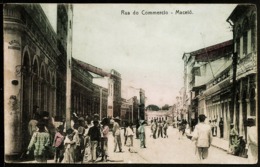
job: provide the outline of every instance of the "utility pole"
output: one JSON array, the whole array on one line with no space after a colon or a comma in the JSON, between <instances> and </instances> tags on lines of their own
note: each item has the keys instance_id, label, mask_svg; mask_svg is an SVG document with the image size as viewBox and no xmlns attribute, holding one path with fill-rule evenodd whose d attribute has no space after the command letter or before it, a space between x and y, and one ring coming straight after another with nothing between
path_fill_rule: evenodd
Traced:
<instances>
[{"instance_id":1,"label":"utility pole","mask_svg":"<svg viewBox=\"0 0 260 167\"><path fill-rule=\"evenodd\" d=\"M230 116L230 122L233 122L233 116L235 108L236 94L236 79L237 63L237 59L238 55L236 51L234 54L233 52L233 59L232 57L233 61L232 65L233 67L233 72L232 81L232 85L231 94L232 92L231 101Z\"/></svg>"},{"instance_id":2,"label":"utility pole","mask_svg":"<svg viewBox=\"0 0 260 167\"><path fill-rule=\"evenodd\" d=\"M233 59L232 65L233 69L232 84L231 91L231 99L230 116L230 123L233 123L233 116L235 112L234 113L235 109L236 93L236 79L237 65L237 61L238 55L237 53L238 51L235 52L235 41L234 43L235 37L234 30L234 26L233 22L229 19L225 20L229 23L232 29L233 39L233 45L232 43L233 49L233 55L232 59Z\"/></svg>"},{"instance_id":3,"label":"utility pole","mask_svg":"<svg viewBox=\"0 0 260 167\"><path fill-rule=\"evenodd\" d=\"M67 24L68 29L67 36L67 52L66 77L66 129L72 128L71 127L71 89L72 67L72 36L73 29L72 31L73 17L73 7L70 3L67 7L68 9L68 20Z\"/></svg>"},{"instance_id":4,"label":"utility pole","mask_svg":"<svg viewBox=\"0 0 260 167\"><path fill-rule=\"evenodd\" d=\"M144 120L145 118L144 117L145 103L145 91L142 89L140 89L140 109L138 110L140 110L138 115L139 115L140 120Z\"/></svg>"}]
</instances>

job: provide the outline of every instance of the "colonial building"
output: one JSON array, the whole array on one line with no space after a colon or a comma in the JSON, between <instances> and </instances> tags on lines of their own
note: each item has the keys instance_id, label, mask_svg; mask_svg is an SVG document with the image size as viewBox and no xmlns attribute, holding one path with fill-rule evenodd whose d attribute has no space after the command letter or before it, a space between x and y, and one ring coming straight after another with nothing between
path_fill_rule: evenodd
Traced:
<instances>
[{"instance_id":1,"label":"colonial building","mask_svg":"<svg viewBox=\"0 0 260 167\"><path fill-rule=\"evenodd\" d=\"M96 114L94 113L101 114L101 117L106 117L107 113L108 89L105 88L100 86L93 83L93 77L91 73L85 68L88 64L73 58L72 64L73 68L72 73L72 90L71 109L72 111L81 116L86 116L86 115L90 116Z\"/></svg>"},{"instance_id":2,"label":"colonial building","mask_svg":"<svg viewBox=\"0 0 260 167\"><path fill-rule=\"evenodd\" d=\"M220 112L220 108L224 105L226 98L218 99L214 96L217 94L221 94L221 96L226 97L226 95L230 89L227 83L230 83L230 78L229 72L231 68L232 58L231 60L232 52L232 39L215 45L200 49L196 51L184 54L183 59L185 63L186 67L185 74L185 91L188 95L186 100L189 117L188 121L190 124L192 120L196 121L199 114L204 114L208 116L208 120L215 120L219 121L220 117L224 117L224 113L227 113L226 109ZM226 116L224 122L227 123L228 119ZM210 87L214 85L214 89Z\"/></svg>"},{"instance_id":3,"label":"colonial building","mask_svg":"<svg viewBox=\"0 0 260 167\"><path fill-rule=\"evenodd\" d=\"M256 5L238 5L233 11L227 19L227 23L228 22L232 25L233 29L233 43L234 53L237 53L238 57L237 69L236 78L236 91L234 108L235 108L233 113L230 113L230 122L234 123L237 127L240 135L243 135L247 139L247 129L244 123L247 118L251 117L255 118L257 124L257 107L256 102L257 98L256 94L257 90L257 81L256 77L257 73L257 24L256 15L257 17L256 9Z\"/></svg>"},{"instance_id":4,"label":"colonial building","mask_svg":"<svg viewBox=\"0 0 260 167\"><path fill-rule=\"evenodd\" d=\"M120 114L121 121L126 122L133 122L132 116L133 118L132 111L133 113L132 107L133 109L133 105L132 101L127 100L122 98L121 101L122 102L121 105L121 110L120 112L121 116Z\"/></svg>"},{"instance_id":5,"label":"colonial building","mask_svg":"<svg viewBox=\"0 0 260 167\"><path fill-rule=\"evenodd\" d=\"M72 21L73 9L72 5L61 4L57 5L57 34L53 29L40 5L38 4L8 4L4 6L4 89L4 109L5 153L6 157L18 156L27 149L30 138L28 132L28 122L33 118L35 106L39 106L40 112L47 111L50 117L55 118L55 121L62 121L69 118L73 111L81 116L87 115L90 116L96 113L103 117L108 115L107 111L109 94L112 90L105 88L93 83L93 76L90 72L94 72L102 77L110 77L111 74L105 72L98 68L73 58L71 50L72 46ZM112 100L116 103L121 103L121 80L116 77L117 88L116 97L120 96L120 100Z\"/></svg>"},{"instance_id":6,"label":"colonial building","mask_svg":"<svg viewBox=\"0 0 260 167\"><path fill-rule=\"evenodd\" d=\"M168 110L162 110L156 111L146 110L145 115L146 113L146 119L148 124L150 124L152 120L155 120L160 121L158 120L164 121L164 120L168 122L169 121L171 122L172 120L170 115L170 111Z\"/></svg>"},{"instance_id":7,"label":"colonial building","mask_svg":"<svg viewBox=\"0 0 260 167\"><path fill-rule=\"evenodd\" d=\"M111 116L116 117L118 116L119 118L121 114L120 115L121 107L121 74L115 70L113 68L110 73L111 75L110 77L113 81L113 85L111 85L113 88L113 115Z\"/></svg>"},{"instance_id":8,"label":"colonial building","mask_svg":"<svg viewBox=\"0 0 260 167\"><path fill-rule=\"evenodd\" d=\"M67 37L62 34L56 34L49 22L44 12L39 4L30 4L26 5L18 4L4 4L4 11L3 23L4 33L4 82L5 88L4 93L5 141L5 155L15 155L22 151L22 149L26 148L29 140L27 128L29 120L32 118L34 106L39 106L40 111L49 111L51 116L55 116L57 109L60 111L66 107L56 105L62 105L60 102L56 103L56 99L64 100L65 96L64 95L65 83L61 82L57 83L61 77L64 82L64 78L66 75L66 68L64 68L66 64L66 50L61 51L58 47L62 36L64 40ZM69 13L66 12L70 6L64 5L60 5L66 11L61 11L63 17L68 17ZM58 22L61 18L58 14ZM59 91L57 92L57 87L59 87ZM67 41L63 41L65 44Z\"/></svg>"}]
</instances>

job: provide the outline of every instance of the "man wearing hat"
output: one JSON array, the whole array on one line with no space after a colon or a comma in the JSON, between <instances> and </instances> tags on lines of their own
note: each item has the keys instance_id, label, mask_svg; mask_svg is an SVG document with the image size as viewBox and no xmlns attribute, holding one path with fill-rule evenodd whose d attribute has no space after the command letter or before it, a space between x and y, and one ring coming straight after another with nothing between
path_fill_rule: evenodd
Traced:
<instances>
[{"instance_id":1,"label":"man wearing hat","mask_svg":"<svg viewBox=\"0 0 260 167\"><path fill-rule=\"evenodd\" d=\"M203 160L207 158L208 156L208 148L210 147L212 140L211 126L205 123L206 116L204 114L200 114L202 115L199 115L199 124L196 125L194 131L194 133L192 139L193 141L197 141L195 143L197 148L197 152L200 160Z\"/></svg>"},{"instance_id":2,"label":"man wearing hat","mask_svg":"<svg viewBox=\"0 0 260 167\"><path fill-rule=\"evenodd\" d=\"M114 147L114 152L116 152L117 148L117 144L119 148L119 152L122 152L122 147L121 136L119 123L120 121L119 117L115 117L117 118L114 118L114 122L115 121L113 125L113 129L114 143L115 144Z\"/></svg>"}]
</instances>

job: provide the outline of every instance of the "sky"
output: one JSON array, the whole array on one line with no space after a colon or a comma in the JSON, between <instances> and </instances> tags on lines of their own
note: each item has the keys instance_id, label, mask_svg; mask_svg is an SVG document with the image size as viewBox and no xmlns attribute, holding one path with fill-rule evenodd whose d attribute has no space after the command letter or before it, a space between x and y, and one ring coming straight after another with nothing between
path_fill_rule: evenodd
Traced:
<instances>
[{"instance_id":1,"label":"sky","mask_svg":"<svg viewBox=\"0 0 260 167\"><path fill-rule=\"evenodd\" d=\"M154 104L160 107L166 104L173 105L176 101L176 96L179 96L179 92L184 85L183 74L184 76L184 63L182 59L183 54L232 39L232 31L230 25L226 20L236 6L235 4L74 4L73 29L73 57L107 71L114 69L121 74L122 81L122 98L128 99L134 96L139 96L138 89L142 88L145 92L146 100L145 105ZM55 30L56 30L56 6L53 4L46 4L42 6ZM168 15L143 15L141 11L167 11ZM176 10L183 11L191 11L193 14L180 15L182 14L175 14ZM138 16L133 14L134 11L139 12ZM126 14L122 14L122 10L124 10ZM129 11L130 15L126 15Z\"/></svg>"}]
</instances>

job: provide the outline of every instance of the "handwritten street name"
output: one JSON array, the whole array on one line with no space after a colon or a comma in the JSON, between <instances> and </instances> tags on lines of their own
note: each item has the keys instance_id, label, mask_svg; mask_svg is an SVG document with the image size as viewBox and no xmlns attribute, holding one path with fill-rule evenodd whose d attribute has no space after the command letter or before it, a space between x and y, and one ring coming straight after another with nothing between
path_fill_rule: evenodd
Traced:
<instances>
[{"instance_id":1,"label":"handwritten street name","mask_svg":"<svg viewBox=\"0 0 260 167\"><path fill-rule=\"evenodd\" d=\"M190 15L194 14L192 10L182 10L166 11L167 10L159 11L151 11L145 10L137 11L133 11L121 10L121 15Z\"/></svg>"}]
</instances>

